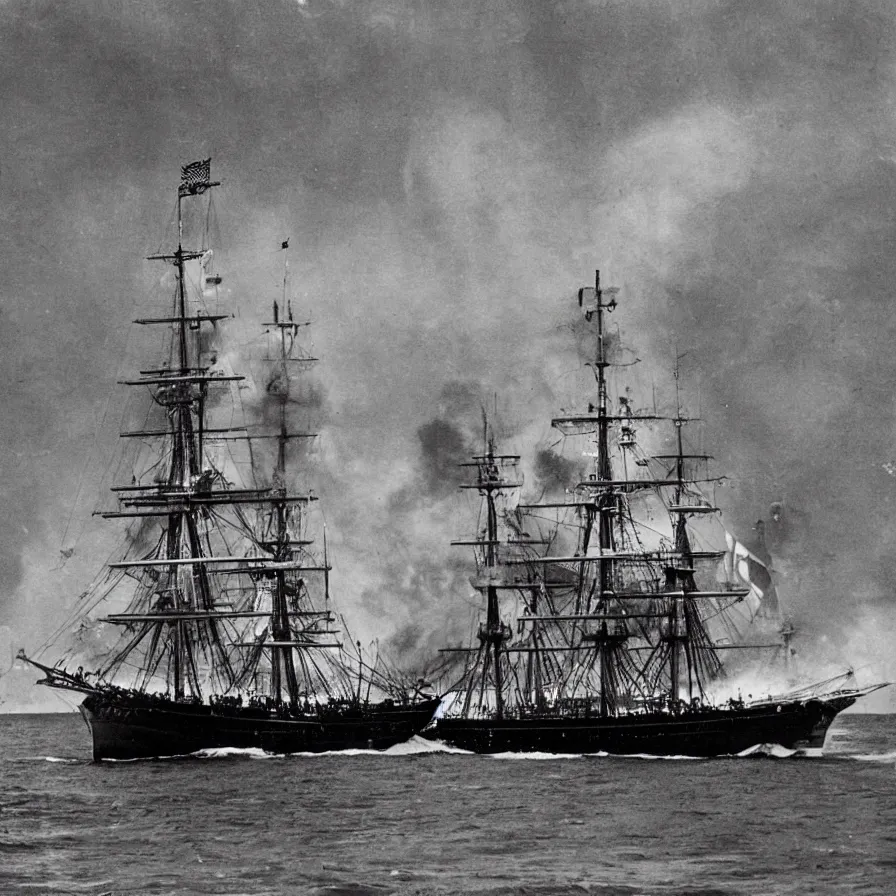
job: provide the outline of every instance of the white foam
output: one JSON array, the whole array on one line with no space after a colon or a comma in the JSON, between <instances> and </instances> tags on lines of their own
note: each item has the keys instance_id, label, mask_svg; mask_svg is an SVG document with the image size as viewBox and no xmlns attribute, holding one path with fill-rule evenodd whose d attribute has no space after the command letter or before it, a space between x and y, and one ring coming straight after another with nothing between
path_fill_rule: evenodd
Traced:
<instances>
[{"instance_id":1,"label":"white foam","mask_svg":"<svg viewBox=\"0 0 896 896\"><path fill-rule=\"evenodd\" d=\"M546 760L558 760L579 759L584 758L584 754L571 754L540 752L535 751L533 752L506 752L489 754L490 758L497 759L507 759Z\"/></svg>"},{"instance_id":2,"label":"white foam","mask_svg":"<svg viewBox=\"0 0 896 896\"><path fill-rule=\"evenodd\" d=\"M397 744L383 752L387 755L415 755L433 753L443 753L473 755L468 751L454 747L437 740L433 741L416 735L404 742Z\"/></svg>"},{"instance_id":3,"label":"white foam","mask_svg":"<svg viewBox=\"0 0 896 896\"><path fill-rule=\"evenodd\" d=\"M384 751L369 749L350 748L352 749L312 752L298 752L280 755L287 755L291 757L313 758L330 757L384 756Z\"/></svg>"},{"instance_id":4,"label":"white foam","mask_svg":"<svg viewBox=\"0 0 896 896\"><path fill-rule=\"evenodd\" d=\"M634 754L603 754L609 755L613 758L631 759L652 760L678 761L682 760L697 761L705 759L705 757L681 754L667 755L643 753L638 753Z\"/></svg>"},{"instance_id":5,"label":"white foam","mask_svg":"<svg viewBox=\"0 0 896 896\"><path fill-rule=\"evenodd\" d=\"M99 761L114 763L125 763L149 761L168 761L188 759L222 759L229 758L266 759L277 758L276 754L267 753L259 748L208 748L190 753L128 758L112 758L104 757Z\"/></svg>"},{"instance_id":6,"label":"white foam","mask_svg":"<svg viewBox=\"0 0 896 896\"><path fill-rule=\"evenodd\" d=\"M889 751L891 752L883 753L859 754L849 757L855 760L873 762L896 762L896 751Z\"/></svg>"},{"instance_id":7,"label":"white foam","mask_svg":"<svg viewBox=\"0 0 896 896\"><path fill-rule=\"evenodd\" d=\"M443 753L471 755L468 751L450 746L438 740L434 741L415 735L408 740L383 750L353 748L349 749L318 752L300 752L288 754L297 757L342 757L373 756L377 757L390 756L410 756L437 753Z\"/></svg>"},{"instance_id":8,"label":"white foam","mask_svg":"<svg viewBox=\"0 0 896 896\"><path fill-rule=\"evenodd\" d=\"M776 758L788 758L797 754L799 750L786 748L781 745L773 743L765 743L752 746L736 754L739 757L762 756L768 756Z\"/></svg>"},{"instance_id":9,"label":"white foam","mask_svg":"<svg viewBox=\"0 0 896 896\"><path fill-rule=\"evenodd\" d=\"M276 754L268 753L259 748L240 748L224 747L222 748L212 748L200 750L190 754L190 757L206 759L228 758L235 757L261 759L265 759L276 758Z\"/></svg>"}]
</instances>

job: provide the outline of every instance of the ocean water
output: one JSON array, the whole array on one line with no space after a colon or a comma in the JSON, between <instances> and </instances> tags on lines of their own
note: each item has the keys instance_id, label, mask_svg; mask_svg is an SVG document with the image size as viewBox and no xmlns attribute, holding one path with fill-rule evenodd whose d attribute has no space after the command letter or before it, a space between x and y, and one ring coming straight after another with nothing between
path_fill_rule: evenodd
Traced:
<instances>
[{"instance_id":1,"label":"ocean water","mask_svg":"<svg viewBox=\"0 0 896 896\"><path fill-rule=\"evenodd\" d=\"M845 715L829 731L825 757L685 759L590 757L486 757L436 751L419 739L389 752L280 757L225 751L190 759L91 763L87 730L76 715L0 715L0 895L113 896L442 896L573 896L764 896L837 894L893 896L896 892L896 716Z\"/></svg>"}]
</instances>

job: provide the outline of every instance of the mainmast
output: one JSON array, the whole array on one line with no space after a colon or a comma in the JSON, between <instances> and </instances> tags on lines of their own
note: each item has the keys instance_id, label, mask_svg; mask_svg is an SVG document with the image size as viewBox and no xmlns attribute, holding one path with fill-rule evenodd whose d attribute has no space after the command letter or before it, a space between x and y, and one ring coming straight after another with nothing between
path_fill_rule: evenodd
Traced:
<instances>
[{"instance_id":1,"label":"mainmast","mask_svg":"<svg viewBox=\"0 0 896 896\"><path fill-rule=\"evenodd\" d=\"M605 717L615 708L617 685L613 655L626 639L625 631L609 630L606 614L613 587L614 561L603 556L616 550L612 524L619 512L618 496L611 489L602 489L598 495L594 507L585 507L586 525L582 548L584 555L588 550L587 539L596 513L598 523L598 543L600 558L598 562L596 612L603 617L599 620L597 632L583 633L583 641L594 642L600 658L600 714ZM604 314L612 312L616 307L615 290L609 303L604 303L600 282L600 270L595 270L594 303L585 313L588 320L595 313L597 319L596 356L593 366L596 374L598 391L597 422L597 482L611 482L613 477L609 446L609 434L611 421L608 415L606 368L610 366L605 345ZM582 609L586 614L592 611L589 600ZM585 288L579 292L580 307L584 302ZM579 570L584 572L584 563Z\"/></svg>"},{"instance_id":2,"label":"mainmast","mask_svg":"<svg viewBox=\"0 0 896 896\"><path fill-rule=\"evenodd\" d=\"M199 473L202 454L202 423L208 386L205 368L199 367L199 321L188 318L185 268L187 260L200 259L206 250L188 251L183 246L183 199L204 193L220 182L211 182L210 159L184 165L177 195L178 245L173 257L161 256L160 260L173 261L176 272L174 335L171 363L175 362L177 381L165 390L159 390L156 400L168 405L169 425L172 438L172 450L167 481L169 489L191 489ZM186 622L176 621L173 627L173 679L175 700L181 700L186 696L185 673L189 681L192 694L201 699L202 693ZM200 551L199 536L192 514L177 511L169 513L166 534L166 555L172 562ZM183 587L173 588L169 599L175 610L211 608L212 600L205 566L193 566L190 573L190 590L197 599L192 601ZM191 367L188 325L196 331L195 365ZM178 580L184 573L173 563L168 573L171 580ZM209 619L208 627L220 651L220 644L214 620ZM230 679L232 675L226 653L221 652ZM199 431L193 431L194 405Z\"/></svg>"},{"instance_id":3,"label":"mainmast","mask_svg":"<svg viewBox=\"0 0 896 896\"><path fill-rule=\"evenodd\" d=\"M483 559L477 589L486 594L486 619L478 630L479 647L474 669L479 671L479 675L471 675L464 699L464 713L468 711L478 685L480 710L486 706L486 692L490 680L495 689L495 716L502 719L505 711L505 687L503 663L504 645L511 637L510 628L501 620L498 593L503 584L502 567L498 548L502 543L499 537L498 516L496 502L499 495L507 490L519 487L520 483L510 476L510 471L519 461L519 456L497 454L493 437L489 434L487 422L484 434L485 450L482 455L475 455L472 461L461 465L477 468L476 483L460 486L466 489L476 489L483 497L486 514L486 525L483 537L471 540L453 541L453 545L473 545L481 548Z\"/></svg>"}]
</instances>

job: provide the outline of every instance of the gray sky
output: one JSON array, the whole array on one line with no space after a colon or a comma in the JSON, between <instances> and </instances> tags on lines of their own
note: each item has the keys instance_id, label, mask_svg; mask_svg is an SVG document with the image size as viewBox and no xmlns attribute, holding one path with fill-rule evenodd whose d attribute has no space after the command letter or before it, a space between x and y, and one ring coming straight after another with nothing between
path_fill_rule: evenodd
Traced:
<instances>
[{"instance_id":1,"label":"gray sky","mask_svg":"<svg viewBox=\"0 0 896 896\"><path fill-rule=\"evenodd\" d=\"M581 384L573 296L599 266L621 290L619 320L631 350L651 367L663 402L662 379L682 351L684 394L705 420L701 437L732 481L718 495L730 524L746 542L776 501L783 512L768 534L793 612L812 650L893 677L896 456L891 391L896 380L893 201L896 183L896 10L886 2L524 2L231 2L109 3L0 3L0 303L3 379L0 466L0 641L32 647L75 602L114 544L109 524L95 521L125 404L114 382L146 360L146 343L128 324L166 294L146 256L158 248L169 219L180 164L209 156L224 186L216 197L230 302L258 321L278 290L280 240L290 237L295 302L314 319L325 432L318 455L342 605L366 636L389 638L415 656L468 622L468 607L456 599L467 561L446 546L465 524L455 508L453 460L472 440L481 403L496 401L507 447L529 455L554 443L548 418Z\"/></svg>"}]
</instances>

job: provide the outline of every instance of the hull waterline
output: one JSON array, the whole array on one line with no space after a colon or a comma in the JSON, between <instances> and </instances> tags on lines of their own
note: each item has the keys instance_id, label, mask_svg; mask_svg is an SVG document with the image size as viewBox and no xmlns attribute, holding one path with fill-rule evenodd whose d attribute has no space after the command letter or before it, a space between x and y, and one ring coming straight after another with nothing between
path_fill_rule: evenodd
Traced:
<instances>
[{"instance_id":1,"label":"hull waterline","mask_svg":"<svg viewBox=\"0 0 896 896\"><path fill-rule=\"evenodd\" d=\"M738 708L703 709L676 714L658 713L633 714L614 717L571 718L547 714L501 719L439 718L423 735L458 748L486 754L509 752L524 753L539 752L564 754L603 753L619 755L698 756L735 755L760 744L777 744L789 749L815 751L823 747L827 731L837 714L854 703L861 693L821 699L764 704Z\"/></svg>"},{"instance_id":2,"label":"hull waterline","mask_svg":"<svg viewBox=\"0 0 896 896\"><path fill-rule=\"evenodd\" d=\"M434 698L411 704L378 705L365 708L348 708L295 718L279 718L261 710L246 709L217 712L210 706L172 703L150 706L91 695L82 702L80 710L91 733L94 760L113 759L120 760L188 755L201 750L227 748L260 749L273 753L320 752L352 749L385 749L418 734L430 721L440 701Z\"/></svg>"}]
</instances>

